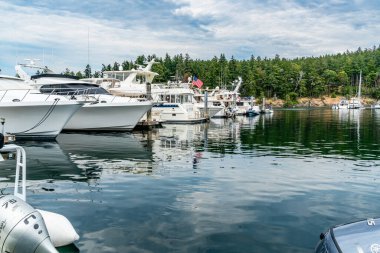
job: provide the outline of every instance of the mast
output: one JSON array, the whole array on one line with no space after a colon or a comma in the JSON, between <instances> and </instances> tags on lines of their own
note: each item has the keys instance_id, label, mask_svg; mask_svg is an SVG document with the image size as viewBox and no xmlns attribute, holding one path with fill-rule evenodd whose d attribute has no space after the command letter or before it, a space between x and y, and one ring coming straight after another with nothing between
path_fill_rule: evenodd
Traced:
<instances>
[{"instance_id":1,"label":"mast","mask_svg":"<svg viewBox=\"0 0 380 253\"><path fill-rule=\"evenodd\" d=\"M362 72L360 69L359 83L358 94L358 99L360 103L361 93L361 88L362 76Z\"/></svg>"}]
</instances>

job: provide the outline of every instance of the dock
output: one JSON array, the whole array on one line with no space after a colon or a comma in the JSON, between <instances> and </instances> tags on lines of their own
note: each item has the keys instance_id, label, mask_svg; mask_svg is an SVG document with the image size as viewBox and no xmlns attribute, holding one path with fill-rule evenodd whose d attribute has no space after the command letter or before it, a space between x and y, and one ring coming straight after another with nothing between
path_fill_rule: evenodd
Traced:
<instances>
[{"instance_id":1,"label":"dock","mask_svg":"<svg viewBox=\"0 0 380 253\"><path fill-rule=\"evenodd\" d=\"M135 131L139 131L150 130L158 128L162 128L162 122L160 121L154 121L156 120L148 121L144 120L139 122L138 122L133 130Z\"/></svg>"}]
</instances>

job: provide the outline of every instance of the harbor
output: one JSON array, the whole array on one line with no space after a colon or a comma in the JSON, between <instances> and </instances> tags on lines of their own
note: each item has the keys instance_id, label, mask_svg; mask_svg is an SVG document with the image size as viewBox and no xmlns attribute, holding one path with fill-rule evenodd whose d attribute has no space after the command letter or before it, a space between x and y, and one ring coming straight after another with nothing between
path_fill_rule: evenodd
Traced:
<instances>
[{"instance_id":1,"label":"harbor","mask_svg":"<svg viewBox=\"0 0 380 253\"><path fill-rule=\"evenodd\" d=\"M80 237L76 244L57 249L61 252L275 252L312 252L319 240L319 234L333 225L370 217L379 217L377 201L373 201L378 192L379 138L377 127L380 122L380 111L368 109L362 110L335 110L318 108L277 110L272 114L264 114L253 117L220 118L197 124L165 124L161 127L150 131L118 132L65 132L58 135L55 141L16 141L17 145L25 147L27 162L27 200L36 208L62 214L70 221ZM0 176L2 193L9 193L14 177L14 156L8 156L1 164Z\"/></svg>"},{"instance_id":2,"label":"harbor","mask_svg":"<svg viewBox=\"0 0 380 253\"><path fill-rule=\"evenodd\" d=\"M274 253L380 253L380 206L375 199L379 195L380 137L380 44L377 36L380 17L380 1L261 1L195 0L121 1L0 1L1 47L0 68L0 253Z\"/></svg>"}]
</instances>

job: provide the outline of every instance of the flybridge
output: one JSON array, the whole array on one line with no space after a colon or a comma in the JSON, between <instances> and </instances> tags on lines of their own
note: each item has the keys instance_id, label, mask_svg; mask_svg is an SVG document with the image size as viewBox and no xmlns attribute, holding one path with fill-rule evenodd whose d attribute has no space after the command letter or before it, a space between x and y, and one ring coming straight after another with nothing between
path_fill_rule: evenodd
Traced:
<instances>
[{"instance_id":1,"label":"flybridge","mask_svg":"<svg viewBox=\"0 0 380 253\"><path fill-rule=\"evenodd\" d=\"M54 74L54 72L48 68L46 67L39 66L34 63L37 61L39 61L39 59L24 59L29 63L23 64L17 64L15 67L16 72L22 80L30 80L32 75L28 74L23 68L25 68L31 70L41 71L41 73L46 74Z\"/></svg>"}]
</instances>

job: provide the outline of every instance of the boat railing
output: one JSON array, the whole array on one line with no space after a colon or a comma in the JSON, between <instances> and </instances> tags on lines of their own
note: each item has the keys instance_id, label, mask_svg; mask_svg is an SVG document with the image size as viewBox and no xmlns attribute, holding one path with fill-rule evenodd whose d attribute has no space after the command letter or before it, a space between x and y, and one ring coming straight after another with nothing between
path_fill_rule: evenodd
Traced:
<instances>
[{"instance_id":1,"label":"boat railing","mask_svg":"<svg viewBox=\"0 0 380 253\"><path fill-rule=\"evenodd\" d=\"M0 103L1 102L7 97L12 97L13 95L12 102L20 102L25 100L28 96L32 96L33 93L30 92L35 91L37 90L33 89L7 89L6 91L5 89L0 99ZM42 95L41 93L37 92L33 94ZM48 100L49 96L46 96L45 101ZM22 91L26 93L22 94L21 93Z\"/></svg>"},{"instance_id":2,"label":"boat railing","mask_svg":"<svg viewBox=\"0 0 380 253\"><path fill-rule=\"evenodd\" d=\"M86 99L90 99L99 100L101 95L108 94L106 95L110 94L102 89L96 88L74 88L76 89L70 88L41 88L41 92L44 93L48 93L51 95L58 95L67 97L67 98L72 100L76 100L78 96L81 96Z\"/></svg>"},{"instance_id":3,"label":"boat railing","mask_svg":"<svg viewBox=\"0 0 380 253\"><path fill-rule=\"evenodd\" d=\"M103 89L99 89L98 87L96 88L75 88L77 89L69 88L45 88L44 90L45 92L50 91L51 96L52 95L59 95L64 96L71 100L77 100L79 96L81 98L82 98L86 101L100 101L102 97L102 95L106 95L107 97L112 96L110 103L114 102L117 97L119 96L116 96L108 92ZM130 102L133 98L128 97Z\"/></svg>"}]
</instances>

